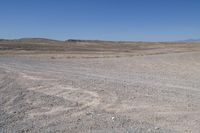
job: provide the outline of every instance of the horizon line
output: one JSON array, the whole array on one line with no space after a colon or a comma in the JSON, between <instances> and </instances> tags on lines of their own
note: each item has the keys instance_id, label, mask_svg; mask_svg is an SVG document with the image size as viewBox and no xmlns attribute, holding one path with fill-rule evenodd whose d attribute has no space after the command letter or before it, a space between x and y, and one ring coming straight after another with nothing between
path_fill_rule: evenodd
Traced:
<instances>
[{"instance_id":1,"label":"horizon line","mask_svg":"<svg viewBox=\"0 0 200 133\"><path fill-rule=\"evenodd\" d=\"M165 42L200 42L200 39L186 39L182 40L166 41L152 41L136 40L110 40L104 39L106 40L102 39L83 39L73 38L63 39L59 39L44 37L23 37L19 38L0 38L0 40L4 40L13 41L18 40L18 41L22 40L31 39L41 39L55 41L60 41L64 42L71 41L78 41L82 42L87 41L92 41L90 42L94 41L109 42L150 42L154 43Z\"/></svg>"}]
</instances>

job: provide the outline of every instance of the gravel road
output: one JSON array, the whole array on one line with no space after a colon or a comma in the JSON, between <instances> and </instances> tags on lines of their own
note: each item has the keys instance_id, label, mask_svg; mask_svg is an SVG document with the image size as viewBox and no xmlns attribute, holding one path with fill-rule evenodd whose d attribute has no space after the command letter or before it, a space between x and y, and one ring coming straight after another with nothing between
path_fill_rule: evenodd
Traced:
<instances>
[{"instance_id":1,"label":"gravel road","mask_svg":"<svg viewBox=\"0 0 200 133\"><path fill-rule=\"evenodd\" d=\"M27 132L90 132L99 133L103 132L124 133L181 133L199 133L200 129L200 52L187 52L185 53L175 53L140 56L112 58L54 59L19 57L0 57L0 133Z\"/></svg>"}]
</instances>

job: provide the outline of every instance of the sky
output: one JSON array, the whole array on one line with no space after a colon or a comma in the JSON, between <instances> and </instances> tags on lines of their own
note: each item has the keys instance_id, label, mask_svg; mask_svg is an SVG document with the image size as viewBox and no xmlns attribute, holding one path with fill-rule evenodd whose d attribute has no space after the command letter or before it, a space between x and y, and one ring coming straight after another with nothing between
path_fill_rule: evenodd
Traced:
<instances>
[{"instance_id":1,"label":"sky","mask_svg":"<svg viewBox=\"0 0 200 133\"><path fill-rule=\"evenodd\" d=\"M9 39L13 39L30 37L37 38L48 38L61 40L74 39L110 40L123 41L172 41L190 39L200 38L200 0L0 0L0 38Z\"/></svg>"}]
</instances>

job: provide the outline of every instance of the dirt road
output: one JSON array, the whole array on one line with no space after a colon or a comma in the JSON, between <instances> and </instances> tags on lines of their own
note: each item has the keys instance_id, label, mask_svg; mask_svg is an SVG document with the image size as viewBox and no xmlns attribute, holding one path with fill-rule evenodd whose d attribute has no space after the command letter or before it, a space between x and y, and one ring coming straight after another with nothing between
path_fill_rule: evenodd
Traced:
<instances>
[{"instance_id":1,"label":"dirt road","mask_svg":"<svg viewBox=\"0 0 200 133\"><path fill-rule=\"evenodd\" d=\"M198 133L200 129L200 52L181 52L183 53L160 54L152 55L112 58L86 58L54 59L19 57L12 57L8 56L0 57L0 132L94 132L129 132L176 133Z\"/></svg>"}]
</instances>

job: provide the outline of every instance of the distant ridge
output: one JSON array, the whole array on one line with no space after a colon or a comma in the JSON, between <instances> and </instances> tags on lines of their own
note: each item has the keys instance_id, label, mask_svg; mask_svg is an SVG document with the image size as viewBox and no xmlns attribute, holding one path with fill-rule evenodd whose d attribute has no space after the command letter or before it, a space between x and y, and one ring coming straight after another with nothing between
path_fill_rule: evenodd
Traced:
<instances>
[{"instance_id":1,"label":"distant ridge","mask_svg":"<svg viewBox=\"0 0 200 133\"><path fill-rule=\"evenodd\" d=\"M186 40L182 40L176 42L200 42L200 39L188 39Z\"/></svg>"},{"instance_id":2,"label":"distant ridge","mask_svg":"<svg viewBox=\"0 0 200 133\"><path fill-rule=\"evenodd\" d=\"M56 43L61 43L65 41L56 40L45 38L21 38L19 39L0 39L1 43L2 41L5 42L14 42L18 43L16 42L25 43L51 43L49 44Z\"/></svg>"},{"instance_id":3,"label":"distant ridge","mask_svg":"<svg viewBox=\"0 0 200 133\"><path fill-rule=\"evenodd\" d=\"M67 39L69 40L65 40L65 42L103 42L103 40L90 40L76 39ZM108 42L115 42L113 41L105 41Z\"/></svg>"},{"instance_id":4,"label":"distant ridge","mask_svg":"<svg viewBox=\"0 0 200 133\"><path fill-rule=\"evenodd\" d=\"M31 43L29 42L34 43L199 43L200 41L200 39L191 39L175 41L165 41L159 42L161 41L156 42L155 40L155 42L149 41L150 42L146 41L118 41L102 40L92 40L84 39L86 40L82 39L70 39L62 41L63 40L58 40L46 38L21 38L17 39L0 39L1 43L2 41L7 42L18 42Z\"/></svg>"},{"instance_id":5,"label":"distant ridge","mask_svg":"<svg viewBox=\"0 0 200 133\"><path fill-rule=\"evenodd\" d=\"M19 39L0 39L0 41L5 41L20 42L25 42L40 43L65 43L63 42L68 43L68 42L71 43L87 43L85 42L90 43L103 43L101 42L107 43L105 42L110 43L142 43L146 41L118 41L102 40L92 40L84 39L86 40L82 39L68 39L64 41L52 39L44 38L21 38ZM151 43L150 41L149 43Z\"/></svg>"},{"instance_id":6,"label":"distant ridge","mask_svg":"<svg viewBox=\"0 0 200 133\"><path fill-rule=\"evenodd\" d=\"M14 40L19 40L26 41L31 40L44 41L60 41L58 40L46 38L19 38L21 39L16 39Z\"/></svg>"},{"instance_id":7,"label":"distant ridge","mask_svg":"<svg viewBox=\"0 0 200 133\"><path fill-rule=\"evenodd\" d=\"M19 39L14 39L14 41L27 42L32 42L39 43L37 42L42 43L58 43L63 41L51 39L45 38L21 38Z\"/></svg>"}]
</instances>

